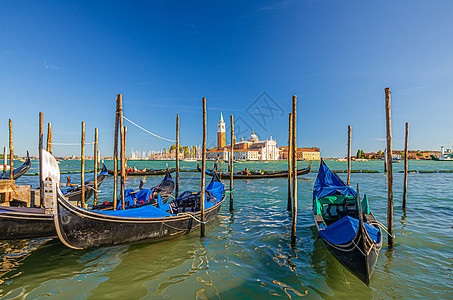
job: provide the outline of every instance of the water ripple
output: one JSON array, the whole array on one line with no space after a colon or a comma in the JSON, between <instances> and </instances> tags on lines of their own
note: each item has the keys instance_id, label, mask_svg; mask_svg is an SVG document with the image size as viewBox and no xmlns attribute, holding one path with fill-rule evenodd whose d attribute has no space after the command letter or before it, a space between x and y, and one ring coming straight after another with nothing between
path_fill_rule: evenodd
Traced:
<instances>
[{"instance_id":1,"label":"water ripple","mask_svg":"<svg viewBox=\"0 0 453 300\"><path fill-rule=\"evenodd\" d=\"M402 164L396 164L394 178L394 232L396 236L396 247L392 250L382 249L370 286L366 286L333 258L317 236L311 211L312 190L316 174L312 173L300 178L298 184L297 238L295 248L290 244L291 228L291 215L287 210L287 179L235 180L234 212L230 213L226 202L217 219L206 228L208 234L201 240L198 230L177 239L151 244L141 244L77 251L66 248L57 241L21 241L14 243L6 242L0 245L2 264L0 268L0 296L4 298L97 298L245 299L299 298L303 297L329 299L380 298L453 298L451 284L453 277L453 195L453 173L409 174L408 195L408 207L404 213L401 208ZM352 173L351 178L352 185L360 181L361 192L368 195L371 208L379 221L386 224L387 204L386 178L384 173ZM199 173L181 173L181 190L198 190L200 182ZM453 170L453 163L410 162L410 169L426 170L437 169ZM270 162L266 164L238 164L241 168L260 169L286 169L285 162ZM382 162L355 162L352 169L373 169L382 171ZM100 198L110 200L112 180L109 176L101 188ZM136 162L137 167L166 167L163 162ZM20 178L22 184L37 185L37 176ZM128 186L137 187L141 178L131 177L126 180ZM62 168L68 171L78 167L77 162L64 162ZM160 181L159 177L146 177L145 185L152 186ZM332 169L346 169L346 163L331 162ZM184 168L194 168L197 164L182 162ZM80 174L69 174L75 183Z\"/></svg>"}]
</instances>

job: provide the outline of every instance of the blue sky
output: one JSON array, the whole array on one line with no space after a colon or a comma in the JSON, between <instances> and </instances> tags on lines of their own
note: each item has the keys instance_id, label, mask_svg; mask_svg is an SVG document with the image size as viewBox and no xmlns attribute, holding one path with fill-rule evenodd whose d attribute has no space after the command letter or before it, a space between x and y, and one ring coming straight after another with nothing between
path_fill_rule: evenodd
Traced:
<instances>
[{"instance_id":1,"label":"blue sky","mask_svg":"<svg viewBox=\"0 0 453 300\"><path fill-rule=\"evenodd\" d=\"M52 122L54 143L76 143L80 141L81 120L86 122L87 141L92 141L95 127L99 128L102 155L112 154L115 99L117 93L123 93L124 115L149 130L164 137L174 138L176 113L181 115L181 144L201 145L201 97L208 97L208 146L215 142L217 121L222 108L228 127L230 113L234 114L246 139L253 128L260 138L274 137L281 146L286 145L288 122L292 95L298 95L298 146L319 146L324 157L344 156L346 152L347 125L353 125L353 150L374 151L385 147L384 87L391 87L394 149L402 149L404 140L404 122L410 122L410 149L438 149L453 142L450 128L453 108L453 32L453 1L282 1L109 1L4 1L0 3L0 96L2 108L0 138L1 146L8 145L8 118L13 119L15 152L23 156L28 148L32 154L37 154L38 132L38 112L43 110L45 123ZM145 133L126 121L128 128L128 149L158 150L171 145ZM80 154L79 146L54 146L55 155ZM256 116L257 108L265 117Z\"/></svg>"}]
</instances>

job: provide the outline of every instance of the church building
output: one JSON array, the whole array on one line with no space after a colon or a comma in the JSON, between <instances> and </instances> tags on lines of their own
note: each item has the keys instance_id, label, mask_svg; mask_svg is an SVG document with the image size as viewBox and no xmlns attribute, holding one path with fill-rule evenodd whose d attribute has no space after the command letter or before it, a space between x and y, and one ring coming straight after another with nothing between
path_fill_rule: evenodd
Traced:
<instances>
[{"instance_id":1,"label":"church building","mask_svg":"<svg viewBox=\"0 0 453 300\"><path fill-rule=\"evenodd\" d=\"M225 123L224 121L222 111L220 114L220 117L217 128L217 149L221 149L225 148L226 144L226 134Z\"/></svg>"},{"instance_id":2,"label":"church building","mask_svg":"<svg viewBox=\"0 0 453 300\"><path fill-rule=\"evenodd\" d=\"M259 160L266 161L279 159L280 151L277 147L276 141L271 138L261 142L253 130L252 133L246 142L242 137L240 142L233 141L234 148L233 155L235 160ZM221 112L217 128L217 150L207 150L207 159L216 159L219 155L221 160L229 160L230 150L231 145L226 145L226 134L225 123Z\"/></svg>"}]
</instances>

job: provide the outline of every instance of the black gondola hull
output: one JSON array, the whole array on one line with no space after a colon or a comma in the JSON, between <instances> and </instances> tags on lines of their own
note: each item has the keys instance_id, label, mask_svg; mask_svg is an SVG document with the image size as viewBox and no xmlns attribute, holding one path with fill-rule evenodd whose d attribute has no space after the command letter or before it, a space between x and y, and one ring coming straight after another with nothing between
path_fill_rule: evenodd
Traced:
<instances>
[{"instance_id":1,"label":"black gondola hull","mask_svg":"<svg viewBox=\"0 0 453 300\"><path fill-rule=\"evenodd\" d=\"M275 178L284 178L288 177L288 172L286 171L279 171L277 172L270 172L266 174L252 174L248 175L233 173L233 179L254 179ZM297 175L305 175L311 172L311 164L308 168L300 169L297 171ZM222 178L226 179L231 177L229 173L221 173L220 175L218 171L217 173L222 180ZM213 176L214 171L210 170L206 170L206 175ZM197 169L200 173L201 169L198 164Z\"/></svg>"},{"instance_id":2,"label":"black gondola hull","mask_svg":"<svg viewBox=\"0 0 453 300\"><path fill-rule=\"evenodd\" d=\"M128 176L144 176L161 175L165 175L167 171L166 169L161 169L163 170L153 170L142 172L126 172L125 175ZM114 170L109 169L108 172L109 175L114 175ZM176 168L171 168L173 169L169 169L170 173L176 172ZM118 176L120 176L120 171L118 171Z\"/></svg>"},{"instance_id":3,"label":"black gondola hull","mask_svg":"<svg viewBox=\"0 0 453 300\"><path fill-rule=\"evenodd\" d=\"M45 210L38 208L16 207L0 207L0 240L26 239L37 238L56 237L57 235L51 213L47 215Z\"/></svg>"},{"instance_id":4,"label":"black gondola hull","mask_svg":"<svg viewBox=\"0 0 453 300\"><path fill-rule=\"evenodd\" d=\"M19 167L13 170L13 179L15 180L17 179L27 172L31 167L31 160L28 151L27 152L27 158L25 162ZM4 173L0 173L0 179L10 179L10 171Z\"/></svg>"},{"instance_id":5,"label":"black gondola hull","mask_svg":"<svg viewBox=\"0 0 453 300\"><path fill-rule=\"evenodd\" d=\"M60 193L55 204L55 216L54 220L58 235L61 241L66 245L72 248L79 249L84 249L103 246L142 242L155 242L168 239L185 234L200 226L200 223L193 218L187 215L174 216L162 218L130 218L111 216L85 210L79 208L66 201ZM210 222L217 216L223 201L222 201L205 211L205 222ZM200 218L200 212L194 214L196 218Z\"/></svg>"},{"instance_id":6,"label":"black gondola hull","mask_svg":"<svg viewBox=\"0 0 453 300\"><path fill-rule=\"evenodd\" d=\"M342 245L333 245L321 238L329 251L337 260L353 274L366 284L369 285L378 257L379 251L382 245L382 241L378 244L374 244L364 248L362 237L356 237L353 243L351 242L348 246Z\"/></svg>"}]
</instances>

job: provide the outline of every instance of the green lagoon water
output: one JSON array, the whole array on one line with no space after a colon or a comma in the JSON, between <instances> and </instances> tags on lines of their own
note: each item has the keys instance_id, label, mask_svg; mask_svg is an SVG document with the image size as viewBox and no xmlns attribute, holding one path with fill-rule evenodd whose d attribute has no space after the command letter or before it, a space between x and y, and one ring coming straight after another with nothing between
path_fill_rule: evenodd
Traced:
<instances>
[{"instance_id":1,"label":"green lagoon water","mask_svg":"<svg viewBox=\"0 0 453 300\"><path fill-rule=\"evenodd\" d=\"M7 299L30 299L43 298L66 299L99 299L106 298L129 299L279 299L291 298L328 299L453 299L453 173L408 174L408 207L405 214L401 208L403 174L397 172L403 168L402 163L394 165L394 228L396 243L394 250L388 250L386 243L380 253L370 286L365 285L337 262L317 237L311 211L312 192L316 173L300 176L298 182L297 244L295 248L290 247L291 219L286 209L287 195L287 179L235 180L235 212L230 214L226 200L217 219L207 226L207 236L200 240L199 231L165 242L106 247L81 251L69 249L60 243L58 239L6 242L1 242L0 297ZM371 209L379 221L386 224L386 179L381 161L353 162L353 169L375 169L382 173L352 173L351 178L353 187L359 181L361 193L369 196ZM453 170L453 162L410 162L409 167L415 170ZM236 170L248 167L253 170L280 170L286 167L285 161L264 163L239 163L235 165ZM200 173L182 172L180 190L199 190ZM100 201L112 199L113 177L108 177L101 187ZM128 162L131 166L155 168L164 168L165 162ZM62 171L77 170L80 162L62 160L60 167ZM23 176L16 183L37 185L38 176ZM137 188L141 177L128 177L126 187ZM327 164L334 170L346 170L346 162L331 162ZM145 186L150 187L158 183L162 177L146 177ZM195 169L196 163L181 162L182 169ZM73 183L80 181L80 174L70 174ZM37 172L36 163L30 172ZM317 171L318 165L316 161L312 167ZM308 164L299 161L300 168ZM339 174L344 179L346 174Z\"/></svg>"}]
</instances>

